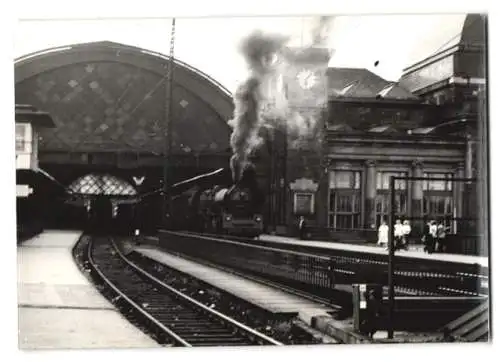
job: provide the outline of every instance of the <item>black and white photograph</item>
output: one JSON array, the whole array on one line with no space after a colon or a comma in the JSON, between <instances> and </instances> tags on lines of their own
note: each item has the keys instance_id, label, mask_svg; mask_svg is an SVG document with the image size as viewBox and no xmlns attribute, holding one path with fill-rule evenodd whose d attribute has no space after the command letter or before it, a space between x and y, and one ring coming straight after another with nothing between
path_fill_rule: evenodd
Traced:
<instances>
[{"instance_id":1,"label":"black and white photograph","mask_svg":"<svg viewBox=\"0 0 500 362\"><path fill-rule=\"evenodd\" d=\"M15 24L14 57L15 125L18 349L39 350L205 347L328 346L366 344L489 343L491 338L489 175L490 171L488 102L488 14L475 12L422 14L315 14L272 16L219 16L189 17L166 13L134 18L19 19Z\"/></svg>"}]
</instances>

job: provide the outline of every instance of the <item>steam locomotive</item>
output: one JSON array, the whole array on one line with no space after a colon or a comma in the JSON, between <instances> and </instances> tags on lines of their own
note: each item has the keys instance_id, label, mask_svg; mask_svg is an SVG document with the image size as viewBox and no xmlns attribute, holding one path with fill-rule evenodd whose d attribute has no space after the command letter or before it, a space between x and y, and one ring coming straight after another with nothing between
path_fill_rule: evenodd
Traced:
<instances>
[{"instance_id":1,"label":"steam locomotive","mask_svg":"<svg viewBox=\"0 0 500 362\"><path fill-rule=\"evenodd\" d=\"M258 187L253 169L249 169L244 172L240 181L234 184L215 184L207 179L194 181L192 186L184 192L178 194L172 199L173 223L176 229L208 233L223 234L254 237L260 235L263 231L263 217L261 212L265 197Z\"/></svg>"}]
</instances>

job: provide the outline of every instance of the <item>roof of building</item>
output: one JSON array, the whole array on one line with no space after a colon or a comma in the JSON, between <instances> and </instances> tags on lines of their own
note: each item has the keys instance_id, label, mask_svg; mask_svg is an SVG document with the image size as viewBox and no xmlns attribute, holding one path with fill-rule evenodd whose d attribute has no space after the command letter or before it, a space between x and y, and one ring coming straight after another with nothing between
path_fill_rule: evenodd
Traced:
<instances>
[{"instance_id":1,"label":"roof of building","mask_svg":"<svg viewBox=\"0 0 500 362\"><path fill-rule=\"evenodd\" d=\"M459 15L446 16L444 20L437 23L435 27L437 31L430 32L422 37L422 44L416 46L414 54L410 58L409 66L405 69L399 81L404 87L417 94L424 94L436 86L446 85L450 80L458 81L462 78L485 78L485 72L484 56L486 43L486 29L485 16L477 14Z\"/></svg>"},{"instance_id":2,"label":"roof of building","mask_svg":"<svg viewBox=\"0 0 500 362\"><path fill-rule=\"evenodd\" d=\"M56 127L53 120L49 113L38 110L34 106L26 104L15 104L15 122L30 122L33 126L43 128L51 128Z\"/></svg>"},{"instance_id":3,"label":"roof of building","mask_svg":"<svg viewBox=\"0 0 500 362\"><path fill-rule=\"evenodd\" d=\"M122 152L127 151L162 154L165 146L164 129L166 114L166 74L170 57L139 48L108 41L73 45L42 51L19 58L15 63L15 94L17 103L31 104L50 113L54 120L55 129L41 131L40 151ZM233 105L230 93L216 81L200 71L180 61L174 60L172 113L172 154L207 153L226 153L229 148L229 138L231 130L227 122L232 117Z\"/></svg>"},{"instance_id":4,"label":"roof of building","mask_svg":"<svg viewBox=\"0 0 500 362\"><path fill-rule=\"evenodd\" d=\"M419 100L416 96L396 83L388 81L365 68L342 68L332 67L327 70L328 86L330 97L340 97L381 99L408 100Z\"/></svg>"},{"instance_id":5,"label":"roof of building","mask_svg":"<svg viewBox=\"0 0 500 362\"><path fill-rule=\"evenodd\" d=\"M426 36L422 36L419 44L416 45L408 58L408 67L404 70L405 72L424 61L460 44L470 46L485 45L485 34L484 15L478 14L453 14L449 15L441 16L436 15L436 31L429 31Z\"/></svg>"}]
</instances>

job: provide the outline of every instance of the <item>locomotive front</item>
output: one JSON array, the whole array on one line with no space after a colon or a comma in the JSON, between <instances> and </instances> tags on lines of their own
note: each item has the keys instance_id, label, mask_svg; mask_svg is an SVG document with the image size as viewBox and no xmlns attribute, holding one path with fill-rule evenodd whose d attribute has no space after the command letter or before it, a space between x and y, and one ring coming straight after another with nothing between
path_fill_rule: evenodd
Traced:
<instances>
[{"instance_id":1,"label":"locomotive front","mask_svg":"<svg viewBox=\"0 0 500 362\"><path fill-rule=\"evenodd\" d=\"M250 236L252 237L260 235L263 231L263 219L261 211L263 203L263 196L257 186L254 172L248 169L241 181L227 189L220 190L215 196L215 201L221 204L222 230L229 234Z\"/></svg>"}]
</instances>

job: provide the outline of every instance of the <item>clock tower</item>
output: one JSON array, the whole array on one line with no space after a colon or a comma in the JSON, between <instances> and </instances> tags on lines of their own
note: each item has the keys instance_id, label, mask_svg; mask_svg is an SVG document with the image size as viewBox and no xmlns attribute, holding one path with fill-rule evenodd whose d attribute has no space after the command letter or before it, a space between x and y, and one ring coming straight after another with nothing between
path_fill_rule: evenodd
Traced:
<instances>
[{"instance_id":1,"label":"clock tower","mask_svg":"<svg viewBox=\"0 0 500 362\"><path fill-rule=\"evenodd\" d=\"M330 53L328 49L310 47L312 48L287 48L284 54L285 69L283 82L288 103L291 108L304 108L317 107L321 108L326 105L327 99L327 84L326 73L330 57Z\"/></svg>"}]
</instances>

